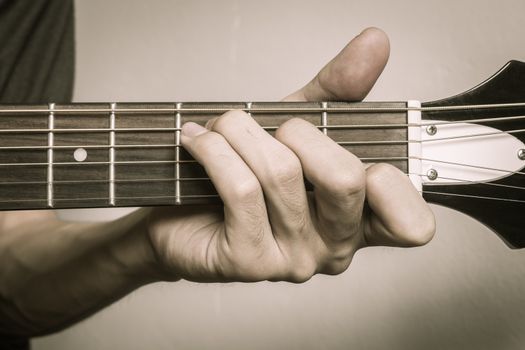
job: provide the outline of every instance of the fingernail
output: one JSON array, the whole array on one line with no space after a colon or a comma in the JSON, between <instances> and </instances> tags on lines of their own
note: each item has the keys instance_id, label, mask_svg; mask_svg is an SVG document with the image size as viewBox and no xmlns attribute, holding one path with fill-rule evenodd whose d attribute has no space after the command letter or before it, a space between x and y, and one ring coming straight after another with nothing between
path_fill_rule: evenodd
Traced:
<instances>
[{"instance_id":1,"label":"fingernail","mask_svg":"<svg viewBox=\"0 0 525 350\"><path fill-rule=\"evenodd\" d=\"M186 122L182 127L181 131L182 135L189 137L195 137L208 131L209 130L205 128L200 125L193 122Z\"/></svg>"},{"instance_id":2,"label":"fingernail","mask_svg":"<svg viewBox=\"0 0 525 350\"><path fill-rule=\"evenodd\" d=\"M213 126L213 125L217 119L217 117L213 118L207 121L205 125L206 129L211 130Z\"/></svg>"}]
</instances>

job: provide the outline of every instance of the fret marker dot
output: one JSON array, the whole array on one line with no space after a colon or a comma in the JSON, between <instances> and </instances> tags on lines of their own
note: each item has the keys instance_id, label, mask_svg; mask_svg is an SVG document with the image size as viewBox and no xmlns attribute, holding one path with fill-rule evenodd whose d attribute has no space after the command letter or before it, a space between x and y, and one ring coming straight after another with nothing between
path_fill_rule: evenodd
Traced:
<instances>
[{"instance_id":1,"label":"fret marker dot","mask_svg":"<svg viewBox=\"0 0 525 350\"><path fill-rule=\"evenodd\" d=\"M78 162L82 162L86 160L87 158L87 151L83 148L79 148L75 150L73 155L75 160Z\"/></svg>"}]
</instances>

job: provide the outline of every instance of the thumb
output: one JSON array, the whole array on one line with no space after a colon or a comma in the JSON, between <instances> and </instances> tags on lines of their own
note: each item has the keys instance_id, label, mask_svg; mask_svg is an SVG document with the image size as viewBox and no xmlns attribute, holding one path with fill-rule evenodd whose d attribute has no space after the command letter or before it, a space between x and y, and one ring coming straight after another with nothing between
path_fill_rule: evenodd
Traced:
<instances>
[{"instance_id":1,"label":"thumb","mask_svg":"<svg viewBox=\"0 0 525 350\"><path fill-rule=\"evenodd\" d=\"M345 48L320 71L314 79L301 89L285 98L284 101L320 101L337 100L358 101L363 99L371 89L386 65L390 49L388 37L383 31L377 28L367 28L350 42Z\"/></svg>"}]
</instances>

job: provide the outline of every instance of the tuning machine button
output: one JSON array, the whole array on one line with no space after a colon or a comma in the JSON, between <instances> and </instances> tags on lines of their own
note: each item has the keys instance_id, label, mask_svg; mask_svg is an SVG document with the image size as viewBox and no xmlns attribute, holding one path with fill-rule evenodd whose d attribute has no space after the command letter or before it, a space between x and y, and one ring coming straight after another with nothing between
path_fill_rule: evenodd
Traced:
<instances>
[{"instance_id":1,"label":"tuning machine button","mask_svg":"<svg viewBox=\"0 0 525 350\"><path fill-rule=\"evenodd\" d=\"M434 136L437 132L437 127L434 125L428 125L426 129L427 134L431 136Z\"/></svg>"},{"instance_id":2,"label":"tuning machine button","mask_svg":"<svg viewBox=\"0 0 525 350\"><path fill-rule=\"evenodd\" d=\"M520 160L525 160L525 149L520 149L519 151L518 149L517 155Z\"/></svg>"},{"instance_id":3,"label":"tuning machine button","mask_svg":"<svg viewBox=\"0 0 525 350\"><path fill-rule=\"evenodd\" d=\"M438 174L437 170L433 169L429 169L427 173L427 178L432 181L436 180L438 178Z\"/></svg>"}]
</instances>

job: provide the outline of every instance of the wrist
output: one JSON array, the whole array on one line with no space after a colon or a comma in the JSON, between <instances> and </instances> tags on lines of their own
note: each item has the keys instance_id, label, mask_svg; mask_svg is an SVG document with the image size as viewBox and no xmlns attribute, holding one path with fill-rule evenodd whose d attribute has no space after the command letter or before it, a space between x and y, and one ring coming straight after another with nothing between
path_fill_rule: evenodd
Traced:
<instances>
[{"instance_id":1,"label":"wrist","mask_svg":"<svg viewBox=\"0 0 525 350\"><path fill-rule=\"evenodd\" d=\"M130 232L125 236L114 242L110 248L112 259L120 271L143 284L161 281L175 281L179 279L170 272L166 270L164 266L160 261L151 243L148 226L151 209L141 209L128 218L131 222Z\"/></svg>"}]
</instances>

